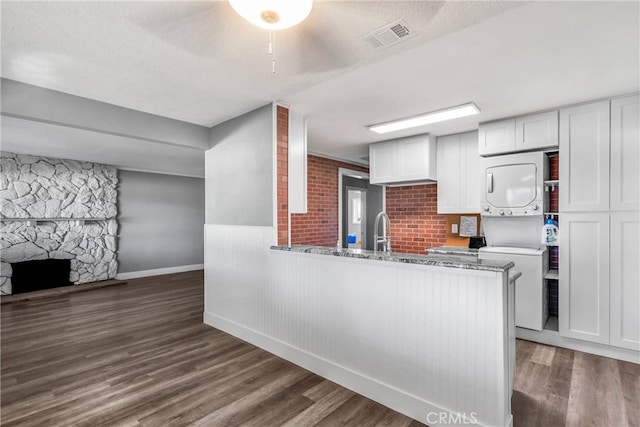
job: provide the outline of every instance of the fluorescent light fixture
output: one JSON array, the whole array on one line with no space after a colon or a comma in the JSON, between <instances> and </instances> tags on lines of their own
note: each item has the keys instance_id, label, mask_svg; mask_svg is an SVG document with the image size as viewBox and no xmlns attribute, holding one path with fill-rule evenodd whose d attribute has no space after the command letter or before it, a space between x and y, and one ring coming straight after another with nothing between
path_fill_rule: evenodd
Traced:
<instances>
[{"instance_id":1,"label":"fluorescent light fixture","mask_svg":"<svg viewBox=\"0 0 640 427\"><path fill-rule=\"evenodd\" d=\"M473 102L461 105L431 112L417 116L412 117L369 126L367 127L372 131L381 134L425 125L444 121L474 115L480 113L480 110Z\"/></svg>"}]
</instances>

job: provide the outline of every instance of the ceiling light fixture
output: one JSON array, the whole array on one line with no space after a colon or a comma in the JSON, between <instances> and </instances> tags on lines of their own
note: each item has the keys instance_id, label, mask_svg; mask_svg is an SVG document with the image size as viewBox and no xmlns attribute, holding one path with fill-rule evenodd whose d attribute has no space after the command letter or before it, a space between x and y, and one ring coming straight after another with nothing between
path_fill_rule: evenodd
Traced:
<instances>
[{"instance_id":1,"label":"ceiling light fixture","mask_svg":"<svg viewBox=\"0 0 640 427\"><path fill-rule=\"evenodd\" d=\"M392 121L374 125L368 126L371 131L381 134L425 125L444 121L474 115L480 113L480 110L473 102L461 105L427 113L417 116Z\"/></svg>"},{"instance_id":2,"label":"ceiling light fixture","mask_svg":"<svg viewBox=\"0 0 640 427\"><path fill-rule=\"evenodd\" d=\"M259 27L270 30L279 30L288 28L300 23L310 14L314 0L229 0L230 6L241 16L251 23Z\"/></svg>"}]
</instances>

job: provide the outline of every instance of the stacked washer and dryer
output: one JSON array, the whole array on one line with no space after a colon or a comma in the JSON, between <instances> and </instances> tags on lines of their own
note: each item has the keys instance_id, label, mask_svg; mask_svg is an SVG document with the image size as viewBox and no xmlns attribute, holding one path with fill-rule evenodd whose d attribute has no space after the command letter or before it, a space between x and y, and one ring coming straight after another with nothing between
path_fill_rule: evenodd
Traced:
<instances>
[{"instance_id":1,"label":"stacked washer and dryer","mask_svg":"<svg viewBox=\"0 0 640 427\"><path fill-rule=\"evenodd\" d=\"M479 249L479 259L514 261L515 267L512 272L521 272L523 276L516 282L515 299L515 326L541 331L548 317L548 303L547 288L544 283L544 276L549 269L548 264L547 247L540 242L547 201L544 189L544 181L548 179L548 158L542 151L482 158L482 168L484 179L481 206L482 224L486 240L487 246Z\"/></svg>"}]
</instances>

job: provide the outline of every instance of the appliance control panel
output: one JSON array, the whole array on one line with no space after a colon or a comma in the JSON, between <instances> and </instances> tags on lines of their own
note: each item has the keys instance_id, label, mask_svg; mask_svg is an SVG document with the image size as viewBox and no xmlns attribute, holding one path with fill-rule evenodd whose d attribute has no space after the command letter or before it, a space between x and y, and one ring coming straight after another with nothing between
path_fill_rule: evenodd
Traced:
<instances>
[{"instance_id":1,"label":"appliance control panel","mask_svg":"<svg viewBox=\"0 0 640 427\"><path fill-rule=\"evenodd\" d=\"M507 217L516 216L536 216L543 215L541 203L533 203L527 207L521 208L516 208L512 207L506 208L498 208L485 203L482 206L481 216L486 216Z\"/></svg>"}]
</instances>

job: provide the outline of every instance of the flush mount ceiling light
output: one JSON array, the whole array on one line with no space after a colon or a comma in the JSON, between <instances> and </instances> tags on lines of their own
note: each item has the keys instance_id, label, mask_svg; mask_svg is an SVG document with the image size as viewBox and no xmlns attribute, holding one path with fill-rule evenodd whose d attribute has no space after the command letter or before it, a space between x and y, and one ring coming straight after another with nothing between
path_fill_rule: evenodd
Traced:
<instances>
[{"instance_id":1,"label":"flush mount ceiling light","mask_svg":"<svg viewBox=\"0 0 640 427\"><path fill-rule=\"evenodd\" d=\"M421 115L369 126L367 127L372 131L381 134L425 125L453 119L479 114L480 110L474 103L468 103L458 106L448 108L427 113Z\"/></svg>"},{"instance_id":2,"label":"flush mount ceiling light","mask_svg":"<svg viewBox=\"0 0 640 427\"><path fill-rule=\"evenodd\" d=\"M312 8L313 0L229 0L230 6L241 16L251 23L259 27L270 30L279 30L291 27L303 21L309 14Z\"/></svg>"}]
</instances>

